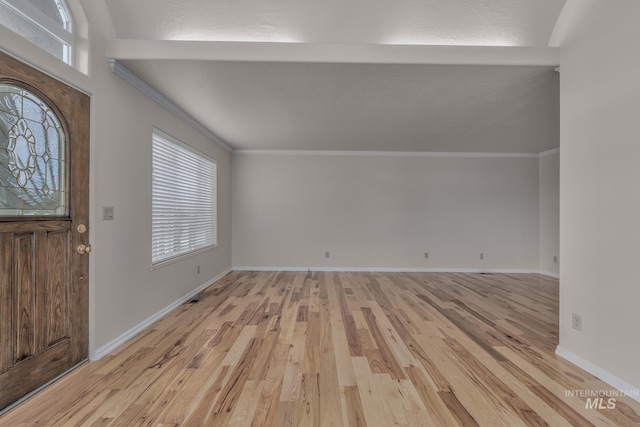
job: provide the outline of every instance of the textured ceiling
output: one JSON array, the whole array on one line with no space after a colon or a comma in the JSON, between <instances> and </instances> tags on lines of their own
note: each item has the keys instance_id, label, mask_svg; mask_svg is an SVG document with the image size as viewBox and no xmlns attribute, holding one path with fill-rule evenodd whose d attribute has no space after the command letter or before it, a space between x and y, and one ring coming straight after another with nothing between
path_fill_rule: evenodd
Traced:
<instances>
[{"instance_id":1,"label":"textured ceiling","mask_svg":"<svg viewBox=\"0 0 640 427\"><path fill-rule=\"evenodd\" d=\"M372 151L505 152L535 153L558 147L559 135L558 75L551 66L488 65L424 64L416 56L416 62L390 64L382 57L379 63L319 63L265 58L259 46L250 45L260 59L239 62L211 60L210 51L221 45L202 43L187 59L150 54L152 48L163 52L163 45L126 44L128 54L115 58L236 149L283 149ZM107 0L119 39L148 41L173 40L292 42L303 47L318 43L340 43L347 47L395 44L510 46L545 48L565 0L442 0L391 2L354 0L344 1L303 2L290 0L247 0L231 1L178 0ZM504 47L505 65L513 54ZM166 53L177 47L167 44Z\"/></svg>"},{"instance_id":2,"label":"textured ceiling","mask_svg":"<svg viewBox=\"0 0 640 427\"><path fill-rule=\"evenodd\" d=\"M235 41L277 41L315 43L370 43L511 46L546 46L565 0L405 0L401 1L375 0L334 0L312 1L288 0L216 0L107 0L119 38L132 39Z\"/></svg>"},{"instance_id":3,"label":"textured ceiling","mask_svg":"<svg viewBox=\"0 0 640 427\"><path fill-rule=\"evenodd\" d=\"M558 74L550 67L424 65L332 64L171 61L125 62L124 65L186 110L200 122L205 123L235 149L272 149L339 150L539 152L558 147L559 127ZM175 76L189 85L164 85Z\"/></svg>"}]
</instances>

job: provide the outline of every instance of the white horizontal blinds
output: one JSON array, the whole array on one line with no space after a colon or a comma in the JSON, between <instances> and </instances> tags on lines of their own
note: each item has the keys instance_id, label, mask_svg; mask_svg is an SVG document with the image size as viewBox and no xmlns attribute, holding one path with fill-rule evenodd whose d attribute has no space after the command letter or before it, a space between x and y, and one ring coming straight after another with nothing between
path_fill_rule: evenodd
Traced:
<instances>
[{"instance_id":1,"label":"white horizontal blinds","mask_svg":"<svg viewBox=\"0 0 640 427\"><path fill-rule=\"evenodd\" d=\"M154 264L204 248L215 245L217 240L216 225L216 165L214 161L177 140L155 129L153 139L152 225L152 260Z\"/></svg>"}]
</instances>

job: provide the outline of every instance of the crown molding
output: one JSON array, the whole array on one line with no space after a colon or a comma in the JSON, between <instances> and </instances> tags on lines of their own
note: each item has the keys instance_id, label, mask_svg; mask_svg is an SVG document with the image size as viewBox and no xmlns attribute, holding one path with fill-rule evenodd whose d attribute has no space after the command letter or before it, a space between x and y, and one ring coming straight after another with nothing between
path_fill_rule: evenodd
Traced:
<instances>
[{"instance_id":1,"label":"crown molding","mask_svg":"<svg viewBox=\"0 0 640 427\"><path fill-rule=\"evenodd\" d=\"M233 150L233 155L280 155L303 156L352 156L385 157L448 157L471 158L536 158L541 156L537 153L508 153L476 152L405 152L383 151L342 151L320 150Z\"/></svg>"},{"instance_id":2,"label":"crown molding","mask_svg":"<svg viewBox=\"0 0 640 427\"><path fill-rule=\"evenodd\" d=\"M115 74L159 104L173 113L188 124L210 139L227 152L232 152L232 148L224 142L215 134L174 103L159 92L115 59L108 59L109 64L114 74Z\"/></svg>"}]
</instances>

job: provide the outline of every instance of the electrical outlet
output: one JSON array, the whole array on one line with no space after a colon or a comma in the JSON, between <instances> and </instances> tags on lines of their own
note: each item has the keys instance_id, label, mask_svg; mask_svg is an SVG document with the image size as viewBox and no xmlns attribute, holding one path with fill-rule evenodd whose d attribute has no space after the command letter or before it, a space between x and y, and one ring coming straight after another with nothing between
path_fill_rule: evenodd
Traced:
<instances>
[{"instance_id":1,"label":"electrical outlet","mask_svg":"<svg viewBox=\"0 0 640 427\"><path fill-rule=\"evenodd\" d=\"M424 257L425 259L429 259L429 254L428 252L424 252Z\"/></svg>"},{"instance_id":2,"label":"electrical outlet","mask_svg":"<svg viewBox=\"0 0 640 427\"><path fill-rule=\"evenodd\" d=\"M553 258L553 263L556 264L558 263L558 258L559 257L555 256Z\"/></svg>"},{"instance_id":3,"label":"electrical outlet","mask_svg":"<svg viewBox=\"0 0 640 427\"><path fill-rule=\"evenodd\" d=\"M197 265L197 274L200 274L200 265Z\"/></svg>"},{"instance_id":4,"label":"electrical outlet","mask_svg":"<svg viewBox=\"0 0 640 427\"><path fill-rule=\"evenodd\" d=\"M330 253L331 252L327 251L325 253L325 258L328 258L326 259L330 258Z\"/></svg>"},{"instance_id":5,"label":"electrical outlet","mask_svg":"<svg viewBox=\"0 0 640 427\"><path fill-rule=\"evenodd\" d=\"M578 314L574 313L572 313L572 325L573 329L580 331L582 331L582 316Z\"/></svg>"},{"instance_id":6,"label":"electrical outlet","mask_svg":"<svg viewBox=\"0 0 640 427\"><path fill-rule=\"evenodd\" d=\"M484 253L480 253L480 259L483 260L484 258Z\"/></svg>"}]
</instances>

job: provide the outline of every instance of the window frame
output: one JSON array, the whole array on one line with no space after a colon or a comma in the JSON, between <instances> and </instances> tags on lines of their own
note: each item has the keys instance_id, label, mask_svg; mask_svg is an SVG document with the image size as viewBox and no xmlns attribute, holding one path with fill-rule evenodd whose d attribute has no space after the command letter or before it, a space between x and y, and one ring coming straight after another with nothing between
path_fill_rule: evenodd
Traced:
<instances>
[{"instance_id":1,"label":"window frame","mask_svg":"<svg viewBox=\"0 0 640 427\"><path fill-rule=\"evenodd\" d=\"M69 6L65 0L52 0L60 11L62 20L67 22L62 26L33 5L26 1L22 0L0 0L0 3L3 4L19 17L27 21L61 43L63 47L62 58L58 57L36 43L37 46L61 60L70 66L74 66L74 51L76 39L74 29L75 25L73 15L70 10ZM32 42L23 34L17 33L22 37Z\"/></svg>"},{"instance_id":2,"label":"window frame","mask_svg":"<svg viewBox=\"0 0 640 427\"><path fill-rule=\"evenodd\" d=\"M153 126L152 143L152 171L151 175L152 183L151 188L151 270L217 247L217 162L215 158L204 153ZM156 156L157 143L162 143L165 147L170 146L172 150L177 150L187 157L191 156L203 165L210 165L212 174L210 178L211 188L211 208L209 212L211 219L210 239L205 238L205 244L194 244L178 245L176 250L159 255L158 242L161 236L157 235L157 224L156 215L167 215L168 210L162 210L159 214L156 210L156 186L158 182L156 176L158 163L161 163L161 159ZM182 178L182 181L176 180L174 184L183 185L181 194L186 195L185 189L191 184L182 176L174 174L174 179ZM160 174L176 170L176 163L165 160ZM194 228L189 228L189 234L202 229L204 222L199 220ZM184 216L178 216L178 220L183 224L188 223L189 219ZM159 189L166 191L172 190L166 186ZM180 236L177 232L173 239ZM186 173L193 174L193 170ZM169 236L164 232L165 237Z\"/></svg>"}]
</instances>

